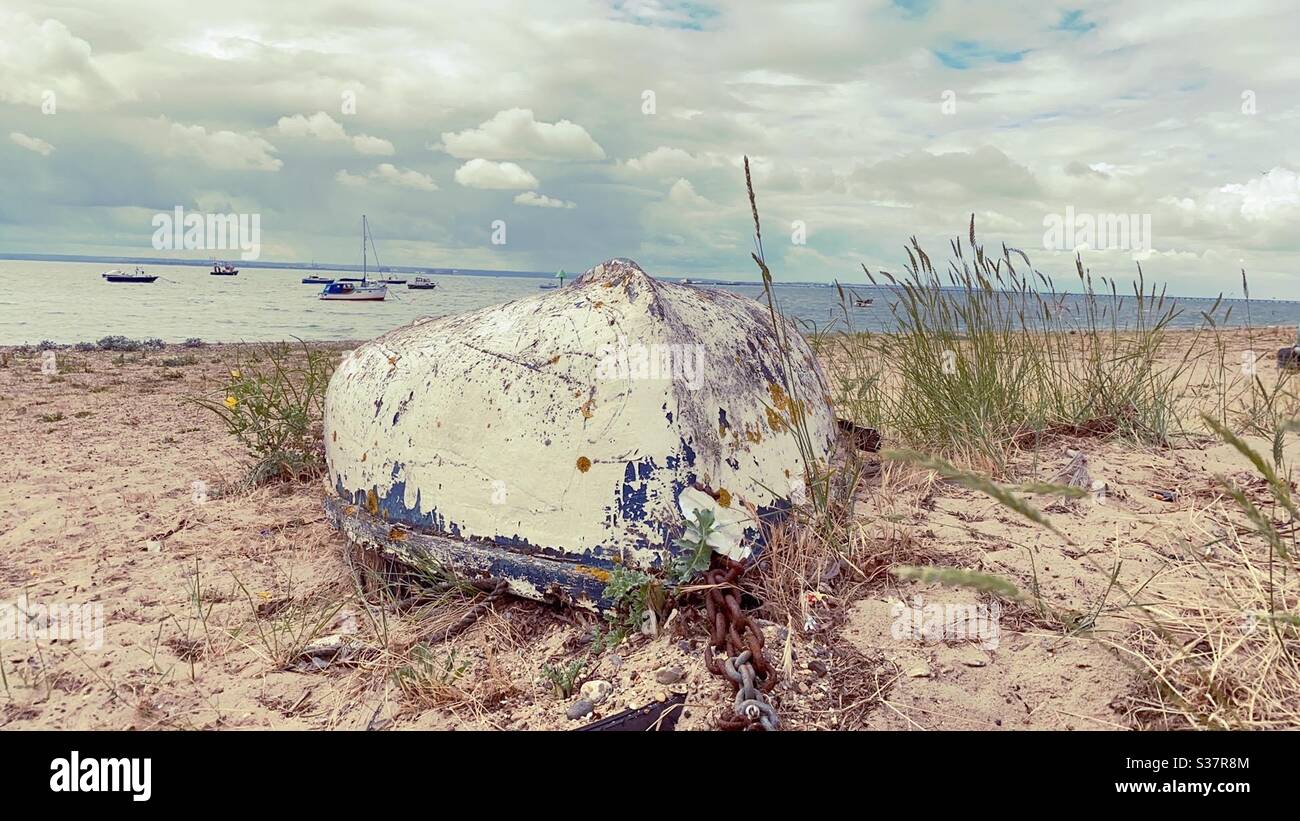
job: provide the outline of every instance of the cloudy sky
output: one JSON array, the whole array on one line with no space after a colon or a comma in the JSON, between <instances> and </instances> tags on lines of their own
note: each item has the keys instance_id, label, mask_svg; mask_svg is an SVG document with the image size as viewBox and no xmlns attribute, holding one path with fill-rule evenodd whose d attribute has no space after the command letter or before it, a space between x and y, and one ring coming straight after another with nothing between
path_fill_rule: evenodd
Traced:
<instances>
[{"instance_id":1,"label":"cloudy sky","mask_svg":"<svg viewBox=\"0 0 1300 821\"><path fill-rule=\"evenodd\" d=\"M611 256L631 256L653 273L753 277L751 227L740 160L751 156L770 263L779 279L863 281L860 265L897 271L913 234L939 259L973 213L984 241L1023 247L1044 272L1068 279L1074 246L1045 248L1045 220L1067 213L1150 215L1150 248L1083 249L1093 271L1131 279L1138 256L1148 279L1167 281L1173 293L1206 295L1236 288L1245 266L1256 296L1300 297L1300 24L1293 4L1279 0L1066 3L873 0L783 3L638 0L277 2L226 0L220 3L3 1L0 17L0 252L152 255L153 215L175 209L261 215L263 260L355 260L360 213L370 214L384 263L537 270L583 269ZM505 223L505 244L492 244L496 220Z\"/></svg>"}]
</instances>

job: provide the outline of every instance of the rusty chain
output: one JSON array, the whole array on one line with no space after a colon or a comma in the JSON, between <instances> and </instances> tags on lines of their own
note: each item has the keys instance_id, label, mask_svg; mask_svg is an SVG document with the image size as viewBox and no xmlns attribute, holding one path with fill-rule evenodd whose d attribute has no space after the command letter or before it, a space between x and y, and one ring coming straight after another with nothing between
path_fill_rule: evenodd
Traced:
<instances>
[{"instance_id":1,"label":"rusty chain","mask_svg":"<svg viewBox=\"0 0 1300 821\"><path fill-rule=\"evenodd\" d=\"M509 584L505 579L488 578L469 582L475 589L488 595L475 604L454 624L450 626L438 636L428 636L433 640L439 642L447 641L456 636L474 624L493 606L496 601L509 592Z\"/></svg>"},{"instance_id":2,"label":"rusty chain","mask_svg":"<svg viewBox=\"0 0 1300 821\"><path fill-rule=\"evenodd\" d=\"M733 705L734 715L721 718L718 725L725 730L777 730L780 725L779 718L766 696L777 683L777 673L764 655L764 637L757 625L740 608L740 594L736 582L743 571L743 565L728 559L717 557L714 567L704 573L706 611L710 633L709 646L705 648L705 663L710 672L728 679L736 689ZM714 652L722 655L721 664Z\"/></svg>"}]
</instances>

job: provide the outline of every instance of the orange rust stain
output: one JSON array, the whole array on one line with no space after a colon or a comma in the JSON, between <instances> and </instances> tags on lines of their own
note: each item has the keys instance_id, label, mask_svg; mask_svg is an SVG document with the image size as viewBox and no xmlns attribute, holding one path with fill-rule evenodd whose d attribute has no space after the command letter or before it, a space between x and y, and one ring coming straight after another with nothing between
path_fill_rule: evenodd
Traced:
<instances>
[{"instance_id":1,"label":"orange rust stain","mask_svg":"<svg viewBox=\"0 0 1300 821\"><path fill-rule=\"evenodd\" d=\"M553 365L559 362L560 356L557 354L552 356L547 363Z\"/></svg>"},{"instance_id":2,"label":"orange rust stain","mask_svg":"<svg viewBox=\"0 0 1300 821\"><path fill-rule=\"evenodd\" d=\"M584 418L589 419L593 417L594 399L589 399L580 407L580 411Z\"/></svg>"},{"instance_id":3,"label":"orange rust stain","mask_svg":"<svg viewBox=\"0 0 1300 821\"><path fill-rule=\"evenodd\" d=\"M368 452L364 452L360 460L362 463L366 462L368 456Z\"/></svg>"},{"instance_id":4,"label":"orange rust stain","mask_svg":"<svg viewBox=\"0 0 1300 821\"><path fill-rule=\"evenodd\" d=\"M573 568L575 572L591 576L597 580L607 583L610 578L611 574L603 569L581 565L577 565Z\"/></svg>"},{"instance_id":5,"label":"orange rust stain","mask_svg":"<svg viewBox=\"0 0 1300 821\"><path fill-rule=\"evenodd\" d=\"M409 534L407 530L399 527L393 527L388 534L388 538L393 541L403 541L407 539Z\"/></svg>"},{"instance_id":6,"label":"orange rust stain","mask_svg":"<svg viewBox=\"0 0 1300 821\"><path fill-rule=\"evenodd\" d=\"M752 429L746 428L745 434L747 439L752 443L761 443L763 439L761 429Z\"/></svg>"},{"instance_id":7,"label":"orange rust stain","mask_svg":"<svg viewBox=\"0 0 1300 821\"><path fill-rule=\"evenodd\" d=\"M731 505L732 499L730 492L723 488L718 491L716 499L720 506L728 509Z\"/></svg>"},{"instance_id":8,"label":"orange rust stain","mask_svg":"<svg viewBox=\"0 0 1300 821\"><path fill-rule=\"evenodd\" d=\"M593 308L598 308L596 309L603 307L604 303L605 302L601 301L598 300L593 303Z\"/></svg>"},{"instance_id":9,"label":"orange rust stain","mask_svg":"<svg viewBox=\"0 0 1300 821\"><path fill-rule=\"evenodd\" d=\"M367 508L371 514L377 514L379 509L378 504L378 499L377 494L373 488L367 491Z\"/></svg>"},{"instance_id":10,"label":"orange rust stain","mask_svg":"<svg viewBox=\"0 0 1300 821\"><path fill-rule=\"evenodd\" d=\"M775 432L780 432L784 425L784 421L778 413L770 407L765 409L769 427Z\"/></svg>"},{"instance_id":11,"label":"orange rust stain","mask_svg":"<svg viewBox=\"0 0 1300 821\"><path fill-rule=\"evenodd\" d=\"M788 405L788 398L782 387L774 383L768 383L769 394L771 395L773 404L780 409L785 410Z\"/></svg>"},{"instance_id":12,"label":"orange rust stain","mask_svg":"<svg viewBox=\"0 0 1300 821\"><path fill-rule=\"evenodd\" d=\"M333 431L331 435L331 437L332 441L336 442L337 440L337 431Z\"/></svg>"},{"instance_id":13,"label":"orange rust stain","mask_svg":"<svg viewBox=\"0 0 1300 821\"><path fill-rule=\"evenodd\" d=\"M592 463L588 457L582 456L577 459L576 465L579 471L585 473L590 469Z\"/></svg>"}]
</instances>

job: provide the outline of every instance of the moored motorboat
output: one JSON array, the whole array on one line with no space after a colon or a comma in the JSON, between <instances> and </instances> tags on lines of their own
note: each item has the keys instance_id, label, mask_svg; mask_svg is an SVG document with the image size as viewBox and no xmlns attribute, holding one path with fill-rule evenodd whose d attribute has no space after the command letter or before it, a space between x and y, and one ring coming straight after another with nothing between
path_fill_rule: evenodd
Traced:
<instances>
[{"instance_id":1,"label":"moored motorboat","mask_svg":"<svg viewBox=\"0 0 1300 821\"><path fill-rule=\"evenodd\" d=\"M150 283L154 282L158 279L158 275L147 275L141 267L137 266L133 273L127 273L120 270L112 270L100 275L107 281L113 283Z\"/></svg>"},{"instance_id":2,"label":"moored motorboat","mask_svg":"<svg viewBox=\"0 0 1300 821\"><path fill-rule=\"evenodd\" d=\"M334 279L326 277L316 276L311 276L305 277L300 281L304 284L322 285L329 284L335 281Z\"/></svg>"},{"instance_id":3,"label":"moored motorboat","mask_svg":"<svg viewBox=\"0 0 1300 821\"><path fill-rule=\"evenodd\" d=\"M408 289L435 289L437 286L437 282L427 277L418 276L406 284Z\"/></svg>"}]
</instances>

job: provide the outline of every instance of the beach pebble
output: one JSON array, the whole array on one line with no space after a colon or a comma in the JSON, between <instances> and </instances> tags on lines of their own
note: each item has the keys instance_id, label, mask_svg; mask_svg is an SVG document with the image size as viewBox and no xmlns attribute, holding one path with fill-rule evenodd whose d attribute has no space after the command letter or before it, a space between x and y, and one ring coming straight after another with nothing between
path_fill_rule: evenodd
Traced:
<instances>
[{"instance_id":1,"label":"beach pebble","mask_svg":"<svg viewBox=\"0 0 1300 821\"><path fill-rule=\"evenodd\" d=\"M598 705L606 700L612 691L613 686L607 681L597 679L589 681L583 684L580 689L580 694L583 701L589 702L594 705Z\"/></svg>"},{"instance_id":2,"label":"beach pebble","mask_svg":"<svg viewBox=\"0 0 1300 821\"><path fill-rule=\"evenodd\" d=\"M571 720L576 720L580 719L594 711L595 705L592 701L584 698L579 700L569 707L565 715Z\"/></svg>"},{"instance_id":3,"label":"beach pebble","mask_svg":"<svg viewBox=\"0 0 1300 821\"><path fill-rule=\"evenodd\" d=\"M827 665L823 662L819 660L814 660L808 663L808 668L819 677L825 676L828 670Z\"/></svg>"},{"instance_id":4,"label":"beach pebble","mask_svg":"<svg viewBox=\"0 0 1300 821\"><path fill-rule=\"evenodd\" d=\"M679 682L684 676L683 671L677 667L665 667L656 672L655 679L659 684L668 685Z\"/></svg>"}]
</instances>

